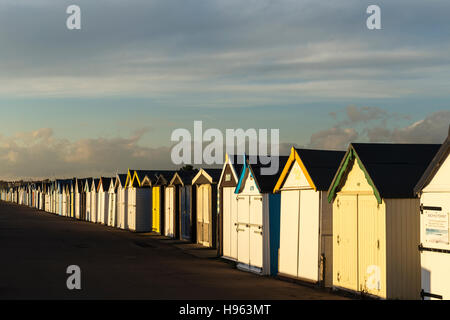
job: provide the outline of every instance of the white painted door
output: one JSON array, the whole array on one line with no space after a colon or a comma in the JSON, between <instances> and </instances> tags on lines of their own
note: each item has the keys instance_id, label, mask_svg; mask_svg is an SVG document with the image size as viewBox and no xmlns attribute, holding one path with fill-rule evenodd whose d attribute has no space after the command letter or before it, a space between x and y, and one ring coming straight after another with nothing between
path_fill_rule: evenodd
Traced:
<instances>
[{"instance_id":1,"label":"white painted door","mask_svg":"<svg viewBox=\"0 0 450 320\"><path fill-rule=\"evenodd\" d=\"M114 193L109 193L108 217L109 217L108 225L114 227L116 226L116 194Z\"/></svg>"},{"instance_id":2,"label":"white painted door","mask_svg":"<svg viewBox=\"0 0 450 320\"><path fill-rule=\"evenodd\" d=\"M234 192L236 188L228 187L224 187L223 190L223 253L225 257L228 257L233 259L237 259L238 233L237 219L238 213L238 203L236 194Z\"/></svg>"},{"instance_id":3,"label":"white painted door","mask_svg":"<svg viewBox=\"0 0 450 320\"><path fill-rule=\"evenodd\" d=\"M171 237L175 237L174 216L174 188L172 187L169 187L165 188L165 221L164 228L165 228L164 232L166 236Z\"/></svg>"},{"instance_id":4,"label":"white painted door","mask_svg":"<svg viewBox=\"0 0 450 320\"><path fill-rule=\"evenodd\" d=\"M222 214L223 224L223 255L226 257L231 257L231 227L232 229L231 222L231 199L230 201L231 193L231 188L223 188L222 194L223 198L222 208L223 212Z\"/></svg>"},{"instance_id":5,"label":"white painted door","mask_svg":"<svg viewBox=\"0 0 450 320\"><path fill-rule=\"evenodd\" d=\"M117 220L118 218L117 224L118 228L123 229L125 229L124 223L125 219L125 204L124 191L120 188L118 188L117 193Z\"/></svg>"},{"instance_id":6,"label":"white painted door","mask_svg":"<svg viewBox=\"0 0 450 320\"><path fill-rule=\"evenodd\" d=\"M129 228L128 223L128 194L127 190L120 188L119 187L118 196L121 196L118 200L119 223L119 228L123 229L127 229Z\"/></svg>"},{"instance_id":7,"label":"white painted door","mask_svg":"<svg viewBox=\"0 0 450 320\"><path fill-rule=\"evenodd\" d=\"M300 190L300 208L299 227L298 231L299 241L298 246L299 250L298 269L298 277L304 279L310 280L315 282L319 281L319 199L319 193L313 190Z\"/></svg>"},{"instance_id":8,"label":"white painted door","mask_svg":"<svg viewBox=\"0 0 450 320\"><path fill-rule=\"evenodd\" d=\"M262 204L263 200L262 196L250 196L250 249L249 247L250 255L250 263L251 267L259 268L263 269L263 208Z\"/></svg>"},{"instance_id":9,"label":"white painted door","mask_svg":"<svg viewBox=\"0 0 450 320\"><path fill-rule=\"evenodd\" d=\"M129 189L128 192L128 226L130 230L136 230L136 190L134 189Z\"/></svg>"},{"instance_id":10,"label":"white painted door","mask_svg":"<svg viewBox=\"0 0 450 320\"><path fill-rule=\"evenodd\" d=\"M286 275L297 277L298 273L299 245L298 245L299 233L300 192L299 190L290 190L288 191L282 191L281 196L281 206L280 229L280 245L279 272Z\"/></svg>"},{"instance_id":11,"label":"white painted door","mask_svg":"<svg viewBox=\"0 0 450 320\"><path fill-rule=\"evenodd\" d=\"M97 198L98 196L96 192L91 192L91 222L97 223L98 220L97 215Z\"/></svg>"},{"instance_id":12,"label":"white painted door","mask_svg":"<svg viewBox=\"0 0 450 320\"><path fill-rule=\"evenodd\" d=\"M250 211L250 206L249 197L243 196L239 196L238 199L238 262L248 265L250 264Z\"/></svg>"}]
</instances>

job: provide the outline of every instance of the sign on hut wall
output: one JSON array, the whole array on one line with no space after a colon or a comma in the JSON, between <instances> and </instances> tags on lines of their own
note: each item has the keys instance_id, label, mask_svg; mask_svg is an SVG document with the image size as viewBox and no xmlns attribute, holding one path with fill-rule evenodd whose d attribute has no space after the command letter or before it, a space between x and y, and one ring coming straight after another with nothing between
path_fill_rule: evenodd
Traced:
<instances>
[{"instance_id":1,"label":"sign on hut wall","mask_svg":"<svg viewBox=\"0 0 450 320\"><path fill-rule=\"evenodd\" d=\"M432 243L438 243L449 244L449 212L441 212L429 210L424 210L424 214L425 232L426 241Z\"/></svg>"}]
</instances>

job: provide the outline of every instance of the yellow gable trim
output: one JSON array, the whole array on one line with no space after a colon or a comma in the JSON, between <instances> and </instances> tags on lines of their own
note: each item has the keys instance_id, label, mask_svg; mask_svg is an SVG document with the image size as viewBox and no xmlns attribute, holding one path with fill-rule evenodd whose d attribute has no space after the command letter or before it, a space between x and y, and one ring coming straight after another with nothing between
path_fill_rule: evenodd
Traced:
<instances>
[{"instance_id":1,"label":"yellow gable trim","mask_svg":"<svg viewBox=\"0 0 450 320\"><path fill-rule=\"evenodd\" d=\"M134 177L131 177L131 172L132 171L128 170L126 183L125 184L124 188L127 188L128 186L133 184Z\"/></svg>"},{"instance_id":2,"label":"yellow gable trim","mask_svg":"<svg viewBox=\"0 0 450 320\"><path fill-rule=\"evenodd\" d=\"M141 183L137 174L135 170L132 182L134 183L134 180L137 179L138 185L139 187L141 184Z\"/></svg>"},{"instance_id":3,"label":"yellow gable trim","mask_svg":"<svg viewBox=\"0 0 450 320\"><path fill-rule=\"evenodd\" d=\"M274 189L274 193L275 193L279 192L291 169L293 162L296 161L299 165L309 184L316 192L318 190L317 189L308 172L305 166L301 160L299 156L294 147L292 147L290 156L285 166L281 175L280 176Z\"/></svg>"}]
</instances>

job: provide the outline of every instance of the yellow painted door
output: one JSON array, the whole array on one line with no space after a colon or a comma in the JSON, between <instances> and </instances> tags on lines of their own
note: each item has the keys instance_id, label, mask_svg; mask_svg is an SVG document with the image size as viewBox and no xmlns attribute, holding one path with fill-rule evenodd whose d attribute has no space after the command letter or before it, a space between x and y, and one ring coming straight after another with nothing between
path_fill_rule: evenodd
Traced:
<instances>
[{"instance_id":1,"label":"yellow painted door","mask_svg":"<svg viewBox=\"0 0 450 320\"><path fill-rule=\"evenodd\" d=\"M359 291L379 296L381 296L383 287L381 279L383 270L380 257L381 252L380 225L380 215L382 214L378 209L378 203L374 196L370 195L358 195L358 243L359 287Z\"/></svg>"},{"instance_id":2,"label":"yellow painted door","mask_svg":"<svg viewBox=\"0 0 450 320\"><path fill-rule=\"evenodd\" d=\"M153 211L152 228L153 232L161 233L160 232L160 187L153 187L152 191L153 191L152 201L153 205Z\"/></svg>"},{"instance_id":3,"label":"yellow painted door","mask_svg":"<svg viewBox=\"0 0 450 320\"><path fill-rule=\"evenodd\" d=\"M333 248L334 252L333 257L333 286L356 291L358 290L358 275L357 242L357 195L338 195L333 207Z\"/></svg>"}]
</instances>

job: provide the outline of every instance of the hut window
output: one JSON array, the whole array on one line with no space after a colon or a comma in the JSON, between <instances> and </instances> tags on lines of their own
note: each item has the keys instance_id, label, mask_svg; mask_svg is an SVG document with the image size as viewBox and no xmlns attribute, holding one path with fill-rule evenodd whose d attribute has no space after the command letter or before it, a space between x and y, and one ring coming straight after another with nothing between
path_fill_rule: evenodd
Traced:
<instances>
[{"instance_id":1,"label":"hut window","mask_svg":"<svg viewBox=\"0 0 450 320\"><path fill-rule=\"evenodd\" d=\"M231 180L231 174L226 174L225 179L226 182L230 182Z\"/></svg>"}]
</instances>

